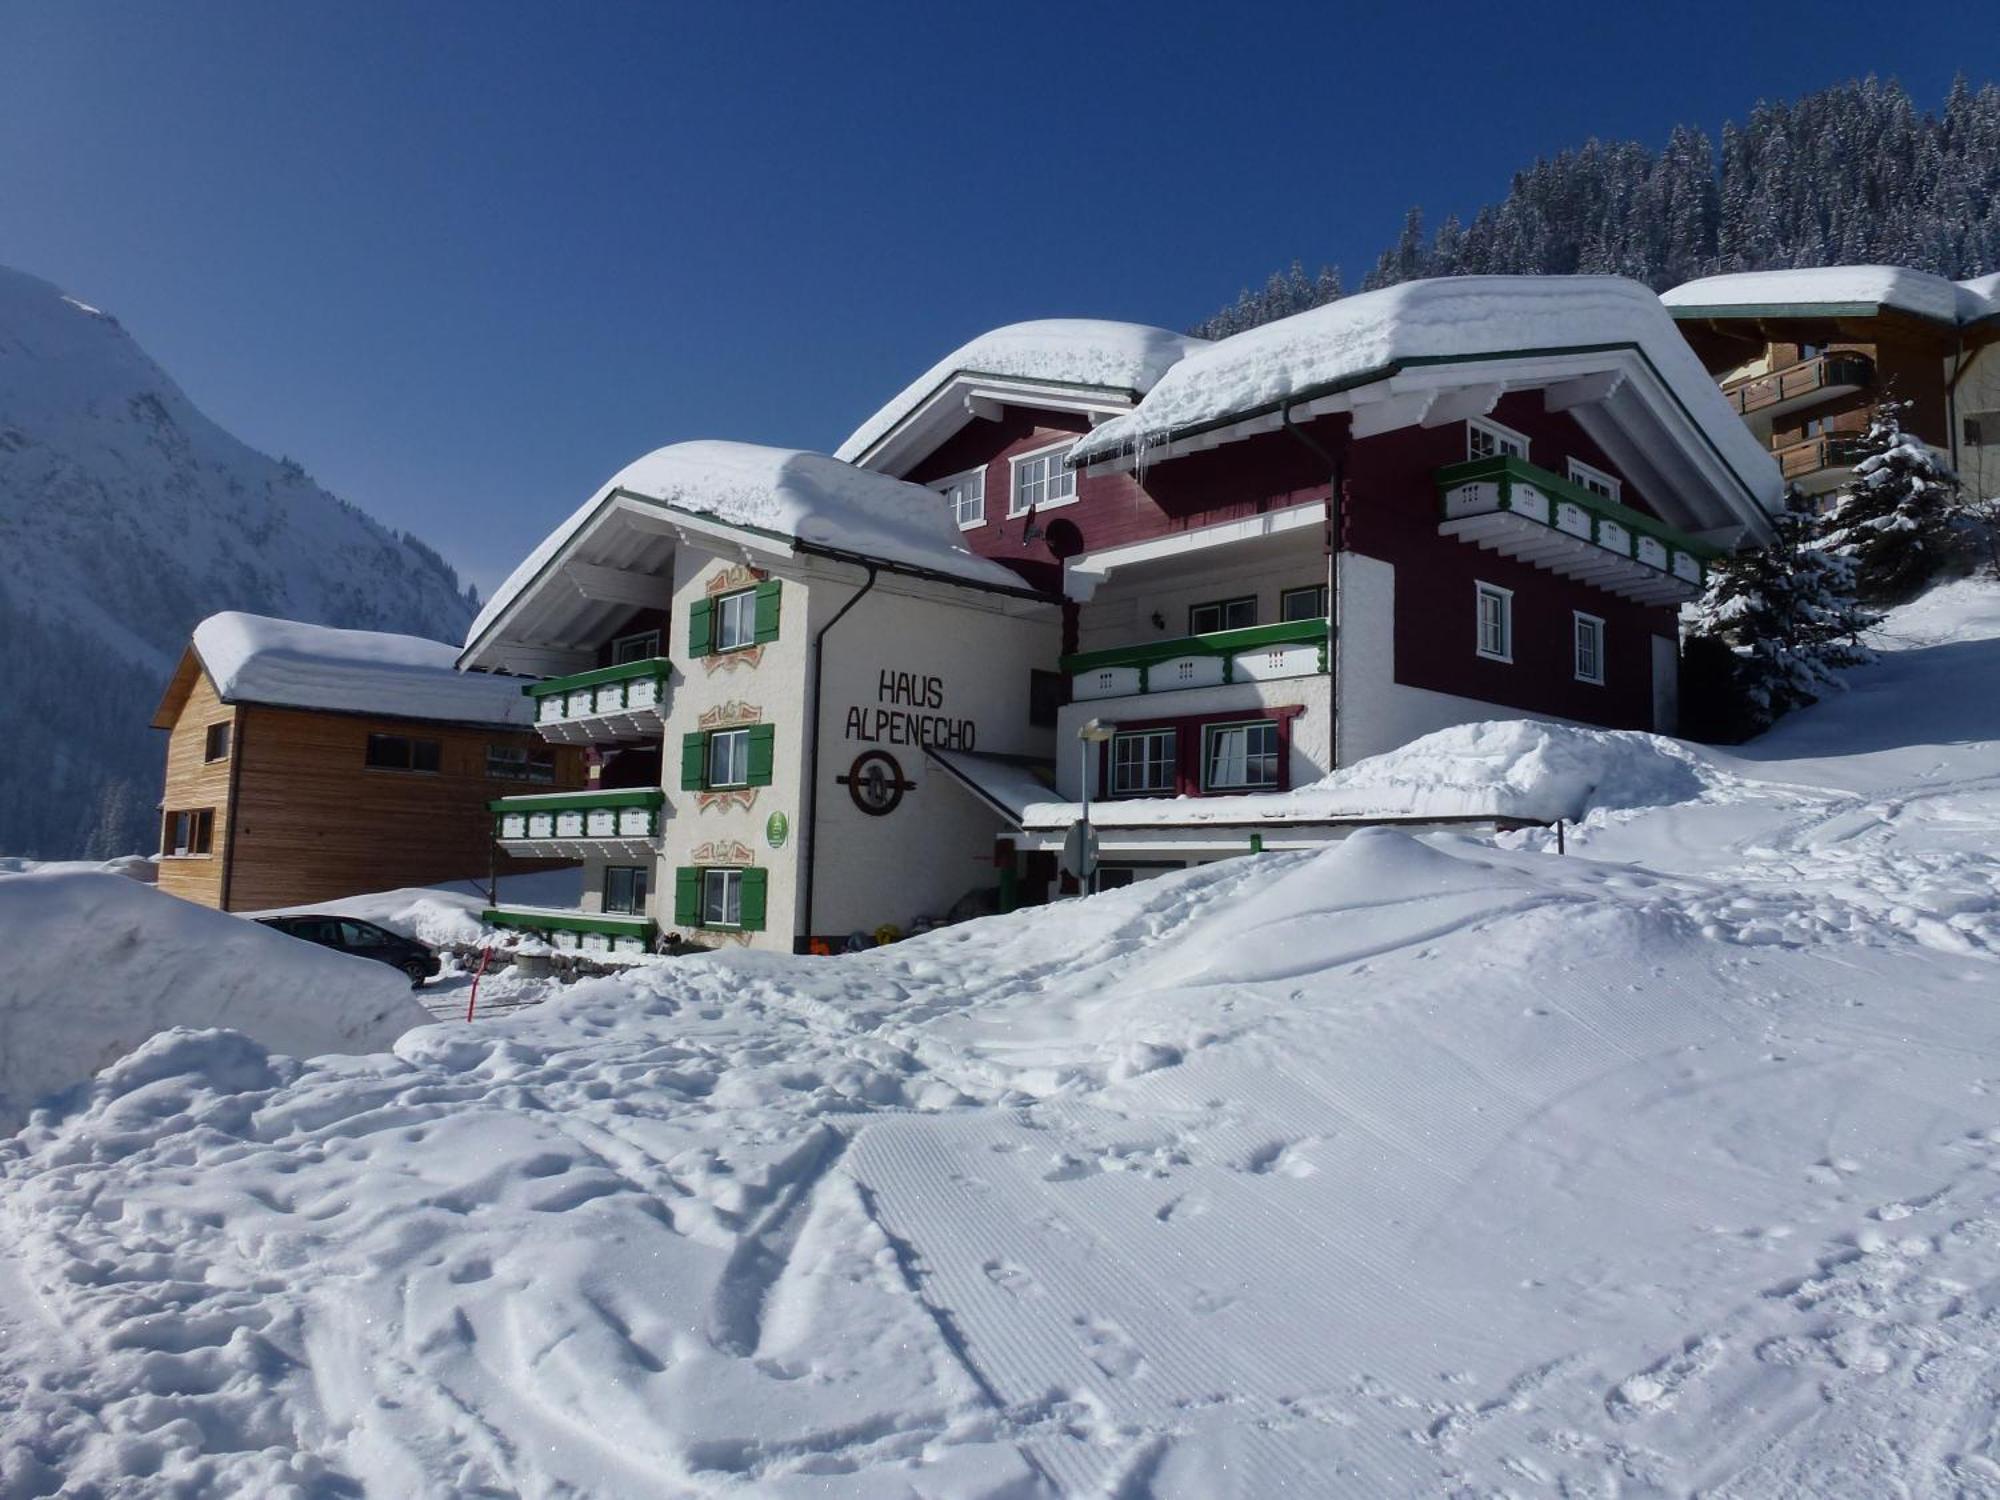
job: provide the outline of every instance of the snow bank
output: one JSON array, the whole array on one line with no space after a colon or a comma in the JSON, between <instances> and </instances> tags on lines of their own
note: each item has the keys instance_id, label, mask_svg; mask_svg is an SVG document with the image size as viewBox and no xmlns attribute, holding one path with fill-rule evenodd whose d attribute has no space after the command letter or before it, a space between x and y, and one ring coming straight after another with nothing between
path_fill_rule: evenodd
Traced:
<instances>
[{"instance_id":1,"label":"snow bank","mask_svg":"<svg viewBox=\"0 0 2000 1500\"><path fill-rule=\"evenodd\" d=\"M1185 429L1248 414L1341 383L1387 374L1402 361L1629 343L1639 347L1751 490L1776 502L1780 477L1767 454L1728 405L1651 291L1635 281L1603 276L1478 276L1414 281L1353 296L1234 335L1186 357L1166 373L1133 411L1098 426L1072 450L1077 461L1092 461L1154 445Z\"/></svg>"},{"instance_id":2,"label":"snow bank","mask_svg":"<svg viewBox=\"0 0 2000 1500\"><path fill-rule=\"evenodd\" d=\"M1896 266L1856 265L1733 273L1694 280L1660 294L1663 304L1688 314L1699 310L1834 305L1857 305L1893 308L1938 322L1959 324L2000 313L2000 274L1954 283L1932 273Z\"/></svg>"},{"instance_id":3,"label":"snow bank","mask_svg":"<svg viewBox=\"0 0 2000 1500\"><path fill-rule=\"evenodd\" d=\"M532 723L533 707L522 691L526 678L456 671L456 648L446 643L408 635L340 629L232 611L208 616L194 630L193 646L202 664L224 700L446 721L525 726Z\"/></svg>"},{"instance_id":4,"label":"snow bank","mask_svg":"<svg viewBox=\"0 0 2000 1500\"><path fill-rule=\"evenodd\" d=\"M848 462L859 458L955 374L973 373L1061 383L1144 394L1180 359L1209 345L1207 341L1153 326L1089 319L1043 319L1007 325L982 334L952 352L867 419L836 449L835 456Z\"/></svg>"},{"instance_id":5,"label":"snow bank","mask_svg":"<svg viewBox=\"0 0 2000 1500\"><path fill-rule=\"evenodd\" d=\"M614 491L629 492L670 509L877 558L932 569L974 582L1021 589L1021 576L968 550L933 490L857 469L823 453L704 439L672 445L651 452L617 473L530 554L494 593L467 634L467 646L478 640L598 512Z\"/></svg>"},{"instance_id":6,"label":"snow bank","mask_svg":"<svg viewBox=\"0 0 2000 1500\"><path fill-rule=\"evenodd\" d=\"M1666 805L1698 797L1709 775L1686 745L1643 732L1592 729L1533 720L1497 720L1447 727L1380 756L1366 758L1288 794L1094 802L1091 821L1101 827L1319 821L1372 818L1516 818L1537 821L1580 820L1594 809L1616 810ZM1075 803L1036 803L1025 808L1022 820L1032 826L1060 826L1078 815Z\"/></svg>"},{"instance_id":7,"label":"snow bank","mask_svg":"<svg viewBox=\"0 0 2000 1500\"><path fill-rule=\"evenodd\" d=\"M0 875L51 874L88 872L114 874L147 884L157 884L158 865L156 856L126 855L107 860L45 861L0 855Z\"/></svg>"},{"instance_id":8,"label":"snow bank","mask_svg":"<svg viewBox=\"0 0 2000 1500\"><path fill-rule=\"evenodd\" d=\"M13 1129L39 1100L82 1080L164 1028L228 1026L277 1051L300 1055L378 1050L429 1016L413 1001L406 979L383 965L340 955L237 918L187 903L112 873L0 874L0 1099L0 1130Z\"/></svg>"}]
</instances>

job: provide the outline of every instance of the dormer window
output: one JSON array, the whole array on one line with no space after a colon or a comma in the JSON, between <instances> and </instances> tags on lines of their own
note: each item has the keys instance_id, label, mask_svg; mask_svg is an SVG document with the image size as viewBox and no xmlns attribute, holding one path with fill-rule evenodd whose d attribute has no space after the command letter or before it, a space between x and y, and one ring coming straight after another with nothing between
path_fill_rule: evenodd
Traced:
<instances>
[{"instance_id":1,"label":"dormer window","mask_svg":"<svg viewBox=\"0 0 2000 1500\"><path fill-rule=\"evenodd\" d=\"M1617 478L1575 458L1570 458L1567 465L1570 482L1616 503L1620 499L1621 481Z\"/></svg>"},{"instance_id":2,"label":"dormer window","mask_svg":"<svg viewBox=\"0 0 2000 1500\"><path fill-rule=\"evenodd\" d=\"M1526 436L1491 420L1474 418L1467 421L1468 460L1508 456L1526 460L1529 443Z\"/></svg>"},{"instance_id":3,"label":"dormer window","mask_svg":"<svg viewBox=\"0 0 2000 1500\"><path fill-rule=\"evenodd\" d=\"M1076 473L1063 465L1072 443L1066 441L1056 446L1011 458L1012 484L1009 509L1009 517L1021 516L1034 509L1045 509L1076 500Z\"/></svg>"}]
</instances>

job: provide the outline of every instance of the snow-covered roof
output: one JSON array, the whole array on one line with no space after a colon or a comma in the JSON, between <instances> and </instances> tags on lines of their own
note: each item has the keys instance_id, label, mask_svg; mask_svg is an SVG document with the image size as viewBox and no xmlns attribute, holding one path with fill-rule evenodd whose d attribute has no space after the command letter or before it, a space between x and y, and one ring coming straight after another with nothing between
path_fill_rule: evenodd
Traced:
<instances>
[{"instance_id":1,"label":"snow-covered roof","mask_svg":"<svg viewBox=\"0 0 2000 1500\"><path fill-rule=\"evenodd\" d=\"M408 635L334 628L232 611L208 616L193 631L193 649L222 699L230 701L460 723L530 725L533 707L522 693L523 678L455 670L456 648L448 643Z\"/></svg>"},{"instance_id":2,"label":"snow-covered roof","mask_svg":"<svg viewBox=\"0 0 2000 1500\"><path fill-rule=\"evenodd\" d=\"M2000 274L1956 283L1931 273L1896 266L1856 265L1732 273L1693 280L1661 294L1661 301L1684 317L1710 311L1746 315L1754 310L1864 310L1891 308L1947 325L1961 325L2000 314Z\"/></svg>"},{"instance_id":3,"label":"snow-covered roof","mask_svg":"<svg viewBox=\"0 0 2000 1500\"><path fill-rule=\"evenodd\" d=\"M698 440L657 448L618 472L531 553L496 590L467 634L467 647L480 639L619 491L670 509L779 537L841 549L881 561L923 568L991 587L1026 588L1021 576L968 550L935 491L860 469L822 453L727 441Z\"/></svg>"},{"instance_id":4,"label":"snow-covered roof","mask_svg":"<svg viewBox=\"0 0 2000 1500\"><path fill-rule=\"evenodd\" d=\"M1649 288L1618 276L1477 276L1413 281L1347 298L1242 332L1189 355L1165 374L1137 407L1098 426L1075 446L1072 461L1085 462L1146 449L1176 434L1271 409L1304 396L1389 375L1402 365L1618 345L1636 345L1749 489L1760 495L1777 490L1771 460L1726 402Z\"/></svg>"},{"instance_id":5,"label":"snow-covered roof","mask_svg":"<svg viewBox=\"0 0 2000 1500\"><path fill-rule=\"evenodd\" d=\"M859 426L835 451L838 458L853 461L870 449L956 374L968 373L1144 394L1173 366L1192 352L1208 347L1208 341L1148 325L1092 319L1042 319L1007 325L977 336L942 359Z\"/></svg>"}]
</instances>

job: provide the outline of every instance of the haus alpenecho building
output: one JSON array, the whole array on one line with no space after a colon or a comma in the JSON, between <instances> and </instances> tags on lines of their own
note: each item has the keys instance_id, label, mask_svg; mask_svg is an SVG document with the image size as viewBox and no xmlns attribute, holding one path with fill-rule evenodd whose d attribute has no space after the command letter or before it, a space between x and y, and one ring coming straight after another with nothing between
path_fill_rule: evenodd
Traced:
<instances>
[{"instance_id":1,"label":"haus alpenecho building","mask_svg":"<svg viewBox=\"0 0 2000 1500\"><path fill-rule=\"evenodd\" d=\"M497 908L489 919L586 948L644 950L662 935L790 950L848 947L966 913L1046 900L1061 891L1055 856L1089 792L1106 885L1246 851L1324 843L1351 828L1300 793L1337 768L1453 724L1527 715L1589 725L1671 731L1677 707L1677 614L1718 554L1767 538L1781 476L1647 288L1616 278L1457 278L1368 292L1213 344L1127 323L1062 320L1013 325L971 340L882 407L832 456L721 443L685 443L642 457L601 488L516 570L470 631L461 668L533 674L534 721L547 742L587 747L592 776L584 791L495 799L494 833L512 855L582 860L586 895L577 910Z\"/></svg>"}]
</instances>

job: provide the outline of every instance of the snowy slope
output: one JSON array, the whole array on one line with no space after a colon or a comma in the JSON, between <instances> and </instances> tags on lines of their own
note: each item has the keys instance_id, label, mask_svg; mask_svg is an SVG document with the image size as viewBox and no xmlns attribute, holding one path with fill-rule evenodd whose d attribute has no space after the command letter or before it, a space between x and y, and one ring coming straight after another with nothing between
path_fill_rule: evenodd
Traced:
<instances>
[{"instance_id":1,"label":"snowy slope","mask_svg":"<svg viewBox=\"0 0 2000 1500\"><path fill-rule=\"evenodd\" d=\"M307 621L457 640L473 610L449 569L430 550L399 536L312 483L298 468L251 450L203 416L114 319L27 275L0 268L0 640L0 707L18 765L38 770L0 782L0 852L51 857L84 851L111 854L152 847L161 744L146 723L195 622L221 608L236 608Z\"/></svg>"},{"instance_id":2,"label":"snowy slope","mask_svg":"<svg viewBox=\"0 0 2000 1500\"><path fill-rule=\"evenodd\" d=\"M403 1031L428 1019L403 977L385 966L347 957L166 895L122 875L47 867L29 874L0 874L0 953L7 955L0 983L0 1131L16 1128L33 1105L136 1048L156 1031L171 1027L231 1027L272 1048L290 1051L357 1051L388 1046Z\"/></svg>"},{"instance_id":3,"label":"snowy slope","mask_svg":"<svg viewBox=\"0 0 2000 1500\"><path fill-rule=\"evenodd\" d=\"M835 1496L1988 1495L2000 1480L2000 864L2000 590L1959 585L1897 613L1883 662L1761 743L1707 761L1670 805L1594 811L1563 858L1537 832L1492 842L1372 832L1318 854L1247 858L834 961L736 953L584 984L502 1022L417 1029L388 1057L290 1062L221 1038L165 1037L97 1081L88 1101L0 1146L0 1491L41 1491Z\"/></svg>"}]
</instances>

